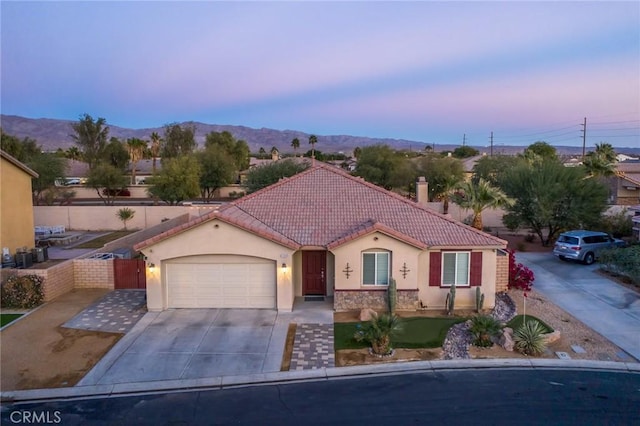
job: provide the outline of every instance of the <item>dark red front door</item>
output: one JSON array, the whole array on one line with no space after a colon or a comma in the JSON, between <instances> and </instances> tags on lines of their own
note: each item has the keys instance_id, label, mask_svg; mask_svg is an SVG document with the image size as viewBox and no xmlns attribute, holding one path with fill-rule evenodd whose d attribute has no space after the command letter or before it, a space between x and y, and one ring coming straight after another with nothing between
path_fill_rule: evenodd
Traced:
<instances>
[{"instance_id":1,"label":"dark red front door","mask_svg":"<svg viewBox=\"0 0 640 426\"><path fill-rule=\"evenodd\" d=\"M326 251L303 251L302 254L303 291L303 295L325 295L326 291Z\"/></svg>"}]
</instances>

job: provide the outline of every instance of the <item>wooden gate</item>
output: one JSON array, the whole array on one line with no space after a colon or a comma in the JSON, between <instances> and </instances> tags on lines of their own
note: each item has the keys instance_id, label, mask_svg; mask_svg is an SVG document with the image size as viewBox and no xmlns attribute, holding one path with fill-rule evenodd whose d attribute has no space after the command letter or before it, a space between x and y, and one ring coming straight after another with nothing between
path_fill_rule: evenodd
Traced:
<instances>
[{"instance_id":1,"label":"wooden gate","mask_svg":"<svg viewBox=\"0 0 640 426\"><path fill-rule=\"evenodd\" d=\"M123 259L115 258L113 262L114 268L114 289L146 289L146 278L145 261L141 259Z\"/></svg>"}]
</instances>

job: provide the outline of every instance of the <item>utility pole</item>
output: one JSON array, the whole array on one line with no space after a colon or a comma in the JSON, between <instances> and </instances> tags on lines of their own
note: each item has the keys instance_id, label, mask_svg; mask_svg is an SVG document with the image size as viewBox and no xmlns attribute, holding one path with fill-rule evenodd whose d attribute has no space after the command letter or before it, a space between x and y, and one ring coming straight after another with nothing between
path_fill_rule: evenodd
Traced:
<instances>
[{"instance_id":1,"label":"utility pole","mask_svg":"<svg viewBox=\"0 0 640 426\"><path fill-rule=\"evenodd\" d=\"M583 163L585 158L586 140L586 127L587 119L585 116L582 126L583 126L582 133L583 138L582 157L582 158Z\"/></svg>"},{"instance_id":2,"label":"utility pole","mask_svg":"<svg viewBox=\"0 0 640 426\"><path fill-rule=\"evenodd\" d=\"M463 134L463 139L462 146L465 146L466 140L466 134L467 133Z\"/></svg>"},{"instance_id":3,"label":"utility pole","mask_svg":"<svg viewBox=\"0 0 640 426\"><path fill-rule=\"evenodd\" d=\"M493 131L491 131L490 140L490 156L493 156L493 146L494 142L493 137Z\"/></svg>"}]
</instances>

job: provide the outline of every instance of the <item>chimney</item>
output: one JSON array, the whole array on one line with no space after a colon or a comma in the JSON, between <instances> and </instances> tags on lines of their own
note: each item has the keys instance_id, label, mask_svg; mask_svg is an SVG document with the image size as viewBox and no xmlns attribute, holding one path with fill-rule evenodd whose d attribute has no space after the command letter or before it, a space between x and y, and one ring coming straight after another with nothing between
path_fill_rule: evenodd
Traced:
<instances>
[{"instance_id":1,"label":"chimney","mask_svg":"<svg viewBox=\"0 0 640 426\"><path fill-rule=\"evenodd\" d=\"M416 183L416 200L419 205L426 207L428 202L428 184L426 181L425 177L421 176Z\"/></svg>"}]
</instances>

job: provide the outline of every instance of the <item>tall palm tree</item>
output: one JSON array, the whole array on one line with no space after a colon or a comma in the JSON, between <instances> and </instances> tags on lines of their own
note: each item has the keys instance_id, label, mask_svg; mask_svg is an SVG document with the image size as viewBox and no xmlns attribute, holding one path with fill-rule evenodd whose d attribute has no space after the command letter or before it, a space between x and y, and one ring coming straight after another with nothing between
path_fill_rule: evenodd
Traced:
<instances>
[{"instance_id":1,"label":"tall palm tree","mask_svg":"<svg viewBox=\"0 0 640 426\"><path fill-rule=\"evenodd\" d=\"M300 142L298 138L297 137L292 140L291 145L293 147L294 151L294 155L297 156L297 150L300 146Z\"/></svg>"},{"instance_id":2,"label":"tall palm tree","mask_svg":"<svg viewBox=\"0 0 640 426\"><path fill-rule=\"evenodd\" d=\"M315 145L318 141L317 136L315 135L310 135L309 138L309 143L312 147L312 159L315 159Z\"/></svg>"},{"instance_id":3,"label":"tall palm tree","mask_svg":"<svg viewBox=\"0 0 640 426\"><path fill-rule=\"evenodd\" d=\"M150 137L151 141L151 145L150 149L152 158L152 166L153 172L155 175L156 169L156 160L159 154L160 150L161 138L157 132L153 132Z\"/></svg>"},{"instance_id":4,"label":"tall palm tree","mask_svg":"<svg viewBox=\"0 0 640 426\"><path fill-rule=\"evenodd\" d=\"M513 205L514 201L507 196L503 191L498 188L494 187L488 182L481 178L476 182L464 182L458 185L458 191L452 197L452 201L463 208L472 210L473 214L472 226L477 229L483 230L482 213L485 209L503 207Z\"/></svg>"},{"instance_id":5,"label":"tall palm tree","mask_svg":"<svg viewBox=\"0 0 640 426\"><path fill-rule=\"evenodd\" d=\"M612 145L608 143L603 142L595 145L595 152L597 155L602 157L609 162L613 163L616 162L616 154L614 149Z\"/></svg>"},{"instance_id":6,"label":"tall palm tree","mask_svg":"<svg viewBox=\"0 0 640 426\"><path fill-rule=\"evenodd\" d=\"M616 173L616 154L612 145L604 142L595 145L595 150L588 153L583 160L583 164L588 174L588 177L604 178L614 176Z\"/></svg>"},{"instance_id":7,"label":"tall palm tree","mask_svg":"<svg viewBox=\"0 0 640 426\"><path fill-rule=\"evenodd\" d=\"M601 177L610 177L616 175L616 168L615 163L607 160L606 157L593 152L589 152L583 161L583 165L587 171L588 177L592 177L596 178Z\"/></svg>"},{"instance_id":8,"label":"tall palm tree","mask_svg":"<svg viewBox=\"0 0 640 426\"><path fill-rule=\"evenodd\" d=\"M146 143L142 140L137 138L129 138L126 143L131 163L132 171L131 185L136 185L136 172L137 162L144 156L144 151L147 147Z\"/></svg>"}]
</instances>

